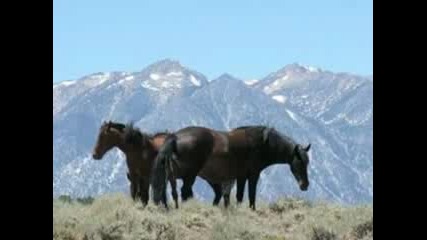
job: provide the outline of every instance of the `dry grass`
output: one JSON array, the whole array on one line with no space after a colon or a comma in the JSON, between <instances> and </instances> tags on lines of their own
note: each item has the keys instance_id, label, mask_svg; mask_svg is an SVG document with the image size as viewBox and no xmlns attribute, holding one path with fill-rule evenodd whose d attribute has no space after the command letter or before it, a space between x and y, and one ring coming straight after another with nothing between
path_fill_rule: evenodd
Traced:
<instances>
[{"instance_id":1,"label":"dry grass","mask_svg":"<svg viewBox=\"0 0 427 240\"><path fill-rule=\"evenodd\" d=\"M116 240L122 239L173 240L207 239L220 240L248 240L263 239L267 240L296 239L320 240L339 239L351 240L356 239L373 239L373 210L372 206L345 207L337 205L321 203L312 204L296 199L290 199L282 200L270 205L258 203L258 210L254 212L249 209L247 201L238 207L234 202L229 209L214 207L209 204L193 200L180 205L180 210L172 209L167 213L163 208L154 206L150 203L146 208L142 208L141 203L134 203L128 196L120 194L112 194L98 198L92 203L73 202L56 200L53 201L53 239Z\"/></svg>"}]
</instances>

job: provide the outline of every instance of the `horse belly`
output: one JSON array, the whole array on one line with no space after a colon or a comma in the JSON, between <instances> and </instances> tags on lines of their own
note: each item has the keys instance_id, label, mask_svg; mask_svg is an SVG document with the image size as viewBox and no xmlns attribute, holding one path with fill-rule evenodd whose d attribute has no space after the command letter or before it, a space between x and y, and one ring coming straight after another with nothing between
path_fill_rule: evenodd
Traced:
<instances>
[{"instance_id":1,"label":"horse belly","mask_svg":"<svg viewBox=\"0 0 427 240\"><path fill-rule=\"evenodd\" d=\"M208 160L203 168L199 173L199 177L200 177L208 181L215 183L221 183L225 181L235 179L236 177L236 169L233 163L228 157L218 156L216 157L212 157Z\"/></svg>"}]
</instances>

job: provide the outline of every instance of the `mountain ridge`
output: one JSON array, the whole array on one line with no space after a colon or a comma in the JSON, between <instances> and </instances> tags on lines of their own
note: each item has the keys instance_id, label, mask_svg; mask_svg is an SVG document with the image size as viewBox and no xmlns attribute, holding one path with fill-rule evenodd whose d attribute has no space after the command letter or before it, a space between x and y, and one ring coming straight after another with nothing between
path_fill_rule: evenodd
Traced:
<instances>
[{"instance_id":1,"label":"mountain ridge","mask_svg":"<svg viewBox=\"0 0 427 240\"><path fill-rule=\"evenodd\" d=\"M309 177L313 179L311 189L306 193L300 193L289 171L284 165L277 165L267 169L262 173L258 193L262 199L274 200L285 194L307 198L326 199L343 203L371 202L373 195L372 163L373 164L372 145L373 111L372 88L373 77L366 78L362 76L332 72L298 64L289 64L252 84L248 84L243 80L228 73L223 74L210 81L202 74L183 65L178 61L166 59L149 65L138 72L104 72L87 75L77 80L53 84L54 172L54 195L67 194L78 196L95 195L113 191L128 192L127 180L124 174L126 167L121 153L115 150L105 156L104 160L97 162L91 160L89 154L95 140L100 123L104 120L111 120L125 122L134 121L141 130L150 132L166 130L175 130L188 125L199 125L225 130L241 125L260 124L268 124L303 143L312 143L314 147L311 154L313 163L310 167ZM196 180L195 193L199 199L209 199L213 196L208 186L202 180Z\"/></svg>"}]
</instances>

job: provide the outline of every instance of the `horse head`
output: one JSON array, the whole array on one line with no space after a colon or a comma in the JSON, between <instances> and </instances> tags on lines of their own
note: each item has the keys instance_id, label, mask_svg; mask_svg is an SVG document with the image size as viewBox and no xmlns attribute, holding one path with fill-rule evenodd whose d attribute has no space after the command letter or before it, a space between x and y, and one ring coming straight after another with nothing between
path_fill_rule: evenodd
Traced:
<instances>
[{"instance_id":1,"label":"horse head","mask_svg":"<svg viewBox=\"0 0 427 240\"><path fill-rule=\"evenodd\" d=\"M263 132L263 137L264 143L268 145L272 152L272 158L273 158L271 162L276 163L286 163L290 165L290 169L299 186L300 190L305 191L308 189L309 183L307 169L308 169L309 159L308 152L311 148L311 144L306 145L308 146L303 146L294 142L291 138L283 135L271 128L265 128Z\"/></svg>"},{"instance_id":2,"label":"horse head","mask_svg":"<svg viewBox=\"0 0 427 240\"><path fill-rule=\"evenodd\" d=\"M290 168L293 175L298 183L299 186L302 191L306 191L308 189L309 183L307 170L308 168L309 160L308 151L310 150L311 144L308 144L308 145L304 147L300 144L296 144L294 148L291 160L289 164L290 164Z\"/></svg>"},{"instance_id":3,"label":"horse head","mask_svg":"<svg viewBox=\"0 0 427 240\"><path fill-rule=\"evenodd\" d=\"M92 155L93 159L98 160L102 159L102 158L106 152L110 150L117 143L117 139L114 131L112 130L113 124L111 121L106 122L104 121L99 130L99 131L95 146L92 152Z\"/></svg>"}]
</instances>

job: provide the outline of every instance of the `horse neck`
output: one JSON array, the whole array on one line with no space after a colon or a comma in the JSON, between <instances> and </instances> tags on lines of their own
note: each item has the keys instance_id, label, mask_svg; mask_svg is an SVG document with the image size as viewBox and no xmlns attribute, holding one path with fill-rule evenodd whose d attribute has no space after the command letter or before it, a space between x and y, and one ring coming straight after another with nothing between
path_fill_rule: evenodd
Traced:
<instances>
[{"instance_id":1,"label":"horse neck","mask_svg":"<svg viewBox=\"0 0 427 240\"><path fill-rule=\"evenodd\" d=\"M120 150L126 155L127 155L130 149L129 144L126 144L125 141L124 133L121 132L117 130L113 130L115 131L113 136L114 138L114 146L118 148Z\"/></svg>"},{"instance_id":2,"label":"horse neck","mask_svg":"<svg viewBox=\"0 0 427 240\"><path fill-rule=\"evenodd\" d=\"M146 140L142 140L145 142L142 142L140 146L137 146L133 144L127 143L123 140L122 148L129 162L134 160L130 160L136 157L138 159L144 156L144 162L150 162L154 161L157 151L156 147L154 143L154 138L149 138Z\"/></svg>"},{"instance_id":3,"label":"horse neck","mask_svg":"<svg viewBox=\"0 0 427 240\"><path fill-rule=\"evenodd\" d=\"M132 146L132 147L129 152L126 156L126 160L128 167L140 173L141 174L147 174L147 169L151 169L153 163L157 155L157 151L154 147L151 139L145 141L142 145L138 146Z\"/></svg>"},{"instance_id":4,"label":"horse neck","mask_svg":"<svg viewBox=\"0 0 427 240\"><path fill-rule=\"evenodd\" d=\"M271 155L269 160L270 164L289 164L292 159L293 148L294 148L296 144L290 139L279 135L275 136L280 139L275 146L270 146L268 151ZM285 152L279 152L281 148Z\"/></svg>"}]
</instances>

